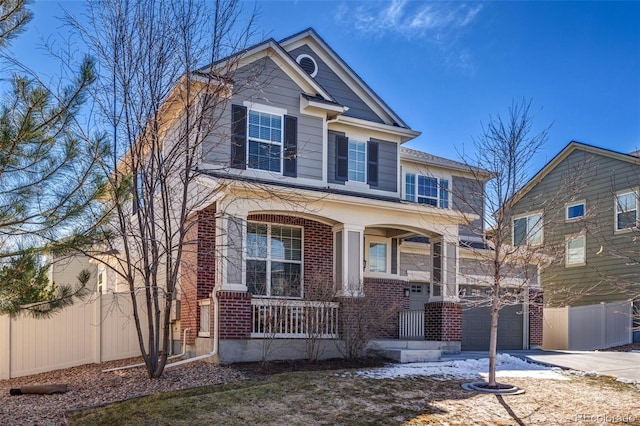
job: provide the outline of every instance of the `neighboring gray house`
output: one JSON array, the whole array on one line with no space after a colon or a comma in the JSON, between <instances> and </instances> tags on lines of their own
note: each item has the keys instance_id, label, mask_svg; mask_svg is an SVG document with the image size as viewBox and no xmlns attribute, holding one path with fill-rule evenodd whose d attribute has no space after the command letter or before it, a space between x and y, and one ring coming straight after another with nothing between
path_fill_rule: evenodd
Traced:
<instances>
[{"instance_id":1,"label":"neighboring gray house","mask_svg":"<svg viewBox=\"0 0 640 426\"><path fill-rule=\"evenodd\" d=\"M474 311L462 309L463 286L471 286L475 281L465 281L461 269L473 277L475 259L468 246L483 243L482 218L462 209L455 194L479 184L464 164L402 147L421 133L410 128L311 28L280 41L269 40L238 53L238 68L229 84L228 101L218 115L228 131L209 135L197 167L201 185L225 187L193 216L190 239L197 240L197 250L184 254L180 287L180 314L175 323L177 335L187 332L188 353L217 356L219 363L258 360L265 355L265 341L276 340L281 350L269 355L273 358L305 357L306 340L312 333L326 341L324 356L335 356L335 343L350 332L359 300L368 300L377 308L369 313L369 323L376 323L374 335L380 345L399 347L405 339L423 340L416 348L450 351L488 347L488 322L468 318ZM513 331L510 340L502 342L504 348L524 348L541 343L530 339L537 320L530 325L526 303L505 316ZM199 71L216 75L218 63ZM171 119L164 134L172 135ZM489 319L487 312L475 312L480 317ZM385 321L380 321L380 309L384 310Z\"/></svg>"},{"instance_id":2,"label":"neighboring gray house","mask_svg":"<svg viewBox=\"0 0 640 426\"><path fill-rule=\"evenodd\" d=\"M536 175L515 197L513 227L514 245L533 239L544 246L557 248L555 259L545 267L541 274L545 306L544 347L552 349L593 349L629 343L632 339L631 324L632 302L637 310L640 291L640 241L638 231L638 218L640 175L640 159L635 155L625 154L577 142L571 142ZM562 203L552 202L559 199L559 193L563 194Z\"/></svg>"}]
</instances>

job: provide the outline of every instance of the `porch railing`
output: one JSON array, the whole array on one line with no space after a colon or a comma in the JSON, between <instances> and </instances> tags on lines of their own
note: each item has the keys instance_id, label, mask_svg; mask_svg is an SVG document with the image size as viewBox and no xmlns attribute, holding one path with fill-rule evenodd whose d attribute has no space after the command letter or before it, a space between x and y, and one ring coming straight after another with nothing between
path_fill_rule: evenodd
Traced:
<instances>
[{"instance_id":1,"label":"porch railing","mask_svg":"<svg viewBox=\"0 0 640 426\"><path fill-rule=\"evenodd\" d=\"M321 338L326 339L338 337L338 303L279 299L267 299L253 298L252 303L252 337L275 338Z\"/></svg>"},{"instance_id":2,"label":"porch railing","mask_svg":"<svg viewBox=\"0 0 640 426\"><path fill-rule=\"evenodd\" d=\"M211 303L211 299L203 299L198 302L199 312L199 321L198 336L203 337L210 337L210 325L211 323L210 319L211 309L210 311Z\"/></svg>"},{"instance_id":3,"label":"porch railing","mask_svg":"<svg viewBox=\"0 0 640 426\"><path fill-rule=\"evenodd\" d=\"M424 310L408 310L408 311L399 311L399 339L408 338L424 338Z\"/></svg>"}]
</instances>

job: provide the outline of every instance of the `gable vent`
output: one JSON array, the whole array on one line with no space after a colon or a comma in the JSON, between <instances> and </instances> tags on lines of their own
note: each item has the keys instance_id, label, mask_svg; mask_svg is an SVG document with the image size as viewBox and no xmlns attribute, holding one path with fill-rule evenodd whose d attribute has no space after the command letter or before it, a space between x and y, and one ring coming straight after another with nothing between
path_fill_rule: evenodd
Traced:
<instances>
[{"instance_id":1,"label":"gable vent","mask_svg":"<svg viewBox=\"0 0 640 426\"><path fill-rule=\"evenodd\" d=\"M317 73L318 69L317 64L313 58L307 54L301 54L296 58L296 62L301 66L304 71L308 73L311 77L315 77Z\"/></svg>"}]
</instances>

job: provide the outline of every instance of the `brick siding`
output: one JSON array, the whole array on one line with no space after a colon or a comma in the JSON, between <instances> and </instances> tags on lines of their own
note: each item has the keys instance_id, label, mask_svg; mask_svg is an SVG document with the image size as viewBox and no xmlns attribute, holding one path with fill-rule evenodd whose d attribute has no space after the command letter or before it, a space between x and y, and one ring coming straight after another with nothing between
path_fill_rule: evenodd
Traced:
<instances>
[{"instance_id":1,"label":"brick siding","mask_svg":"<svg viewBox=\"0 0 640 426\"><path fill-rule=\"evenodd\" d=\"M252 294L245 292L218 291L217 296L219 300L219 321L220 331L219 335L220 339L246 339L250 337L251 329L251 304Z\"/></svg>"},{"instance_id":2,"label":"brick siding","mask_svg":"<svg viewBox=\"0 0 640 426\"><path fill-rule=\"evenodd\" d=\"M543 290L530 290L529 320L529 347L541 347L543 340Z\"/></svg>"},{"instance_id":3,"label":"brick siding","mask_svg":"<svg viewBox=\"0 0 640 426\"><path fill-rule=\"evenodd\" d=\"M462 341L462 305L458 303L448 302L430 302L425 305L425 340L434 341L455 342Z\"/></svg>"}]
</instances>

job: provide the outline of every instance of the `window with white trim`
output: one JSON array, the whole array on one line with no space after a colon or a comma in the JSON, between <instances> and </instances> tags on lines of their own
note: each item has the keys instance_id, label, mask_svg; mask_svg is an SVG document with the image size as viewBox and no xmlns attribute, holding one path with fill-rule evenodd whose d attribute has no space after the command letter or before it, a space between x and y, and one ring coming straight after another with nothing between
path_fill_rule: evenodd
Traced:
<instances>
[{"instance_id":1,"label":"window with white trim","mask_svg":"<svg viewBox=\"0 0 640 426\"><path fill-rule=\"evenodd\" d=\"M566 217L565 215L566 220L576 220L584 217L585 213L585 201L573 203L566 206Z\"/></svg>"},{"instance_id":2,"label":"window with white trim","mask_svg":"<svg viewBox=\"0 0 640 426\"><path fill-rule=\"evenodd\" d=\"M262 170L279 173L281 172L282 142L283 129L282 128L283 116L255 110L248 110L248 142L247 146L248 152L248 168Z\"/></svg>"},{"instance_id":3,"label":"window with white trim","mask_svg":"<svg viewBox=\"0 0 640 426\"><path fill-rule=\"evenodd\" d=\"M538 245L542 243L543 235L543 221L541 213L529 215L513 219L513 245Z\"/></svg>"},{"instance_id":4,"label":"window with white trim","mask_svg":"<svg viewBox=\"0 0 640 426\"><path fill-rule=\"evenodd\" d=\"M348 145L349 152L348 153L348 180L351 181L366 183L366 143L357 141L349 140Z\"/></svg>"},{"instance_id":5,"label":"window with white trim","mask_svg":"<svg viewBox=\"0 0 640 426\"><path fill-rule=\"evenodd\" d=\"M246 247L246 282L249 292L255 295L279 297L302 297L302 267L303 263L302 228L275 224L249 222L247 226Z\"/></svg>"},{"instance_id":6,"label":"window with white trim","mask_svg":"<svg viewBox=\"0 0 640 426\"><path fill-rule=\"evenodd\" d=\"M408 172L405 176L405 200L410 201L416 201L421 204L426 204L442 208L449 208L449 185L447 179L421 175L417 175L417 186L416 183L416 175Z\"/></svg>"},{"instance_id":7,"label":"window with white trim","mask_svg":"<svg viewBox=\"0 0 640 426\"><path fill-rule=\"evenodd\" d=\"M637 226L637 221L638 199L637 194L633 191L626 192L615 194L615 207L616 211L615 224L615 229L619 231L633 228Z\"/></svg>"},{"instance_id":8,"label":"window with white trim","mask_svg":"<svg viewBox=\"0 0 640 426\"><path fill-rule=\"evenodd\" d=\"M565 247L566 251L565 262L566 266L570 266L581 265L585 263L586 247L586 239L585 235L581 235L576 237L571 238L567 238Z\"/></svg>"},{"instance_id":9,"label":"window with white trim","mask_svg":"<svg viewBox=\"0 0 640 426\"><path fill-rule=\"evenodd\" d=\"M387 244L378 242L369 242L369 272L386 273L387 271Z\"/></svg>"}]
</instances>

